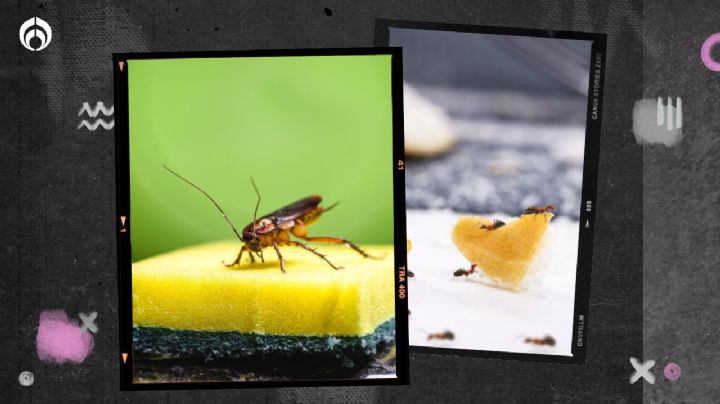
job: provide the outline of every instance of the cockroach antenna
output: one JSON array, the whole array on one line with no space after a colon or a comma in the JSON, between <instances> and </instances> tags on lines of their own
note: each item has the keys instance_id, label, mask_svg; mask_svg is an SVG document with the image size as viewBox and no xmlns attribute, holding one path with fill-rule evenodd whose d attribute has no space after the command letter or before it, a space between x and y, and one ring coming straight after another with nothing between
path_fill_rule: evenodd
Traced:
<instances>
[{"instance_id":1,"label":"cockroach antenna","mask_svg":"<svg viewBox=\"0 0 720 404\"><path fill-rule=\"evenodd\" d=\"M179 174L169 168L163 164L163 167L171 173L199 191L209 199L221 213L236 235L240 241L243 241L241 236L233 224L229 219L223 210L219 205L208 193ZM259 206L259 199L258 204ZM257 213L257 206L256 211Z\"/></svg>"},{"instance_id":2,"label":"cockroach antenna","mask_svg":"<svg viewBox=\"0 0 720 404\"><path fill-rule=\"evenodd\" d=\"M253 236L257 238L256 232L257 214L259 207L261 199L261 196L257 186L256 185L253 178L251 177L249 178L258 198L255 209L253 217ZM262 250L257 253L260 257L262 262L264 263L264 259L262 251Z\"/></svg>"},{"instance_id":3,"label":"cockroach antenna","mask_svg":"<svg viewBox=\"0 0 720 404\"><path fill-rule=\"evenodd\" d=\"M338 202L336 202L324 209L325 212L329 211L334 208L339 204L339 200Z\"/></svg>"}]
</instances>

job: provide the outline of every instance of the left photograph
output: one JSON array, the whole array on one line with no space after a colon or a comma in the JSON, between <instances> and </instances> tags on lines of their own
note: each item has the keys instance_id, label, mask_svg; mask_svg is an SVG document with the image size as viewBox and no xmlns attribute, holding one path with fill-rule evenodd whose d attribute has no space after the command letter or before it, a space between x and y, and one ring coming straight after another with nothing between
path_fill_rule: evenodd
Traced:
<instances>
[{"instance_id":1,"label":"left photograph","mask_svg":"<svg viewBox=\"0 0 720 404\"><path fill-rule=\"evenodd\" d=\"M402 159L402 117L399 48L364 49L130 54L115 54L117 123L116 132L122 388L199 388L279 385L399 384L407 382L407 321L395 321L401 315L407 316L404 276L395 276L405 265L406 247L404 221L404 182L395 162Z\"/></svg>"}]
</instances>

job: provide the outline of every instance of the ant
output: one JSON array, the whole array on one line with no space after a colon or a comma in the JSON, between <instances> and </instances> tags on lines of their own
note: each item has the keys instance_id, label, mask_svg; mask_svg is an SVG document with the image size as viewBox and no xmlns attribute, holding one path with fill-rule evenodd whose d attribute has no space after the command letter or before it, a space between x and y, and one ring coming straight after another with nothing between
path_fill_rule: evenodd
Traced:
<instances>
[{"instance_id":1,"label":"ant","mask_svg":"<svg viewBox=\"0 0 720 404\"><path fill-rule=\"evenodd\" d=\"M471 266L469 270L464 269L462 268L458 269L454 272L454 276L456 277L463 276L467 276L475 272L475 268L477 267L477 264L471 264Z\"/></svg>"},{"instance_id":2,"label":"ant","mask_svg":"<svg viewBox=\"0 0 720 404\"><path fill-rule=\"evenodd\" d=\"M541 346L555 346L556 342L554 338L549 335L544 336L546 337L540 338L533 338L529 337L524 340L525 343Z\"/></svg>"},{"instance_id":3,"label":"ant","mask_svg":"<svg viewBox=\"0 0 720 404\"><path fill-rule=\"evenodd\" d=\"M428 334L427 341L434 340L454 340L454 333L448 330L444 331L446 332Z\"/></svg>"},{"instance_id":4,"label":"ant","mask_svg":"<svg viewBox=\"0 0 720 404\"><path fill-rule=\"evenodd\" d=\"M506 225L506 223L500 220L494 220L492 224L487 225L487 224L480 225L480 228L483 229L490 231L495 230Z\"/></svg>"},{"instance_id":5,"label":"ant","mask_svg":"<svg viewBox=\"0 0 720 404\"><path fill-rule=\"evenodd\" d=\"M524 210L524 214L528 215L531 214L539 214L548 213L552 212L556 210L556 206L552 204L551 204L544 207L538 207L535 205L533 205Z\"/></svg>"}]
</instances>

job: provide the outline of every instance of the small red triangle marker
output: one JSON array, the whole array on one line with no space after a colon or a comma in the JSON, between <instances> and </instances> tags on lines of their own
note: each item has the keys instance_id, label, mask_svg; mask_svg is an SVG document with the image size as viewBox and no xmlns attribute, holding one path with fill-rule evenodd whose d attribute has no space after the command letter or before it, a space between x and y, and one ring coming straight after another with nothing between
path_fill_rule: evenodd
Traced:
<instances>
[{"instance_id":1,"label":"small red triangle marker","mask_svg":"<svg viewBox=\"0 0 720 404\"><path fill-rule=\"evenodd\" d=\"M124 363L125 365L128 355L128 353L122 353L123 364Z\"/></svg>"},{"instance_id":2,"label":"small red triangle marker","mask_svg":"<svg viewBox=\"0 0 720 404\"><path fill-rule=\"evenodd\" d=\"M125 62L123 61L119 61L119 67L121 72L123 71Z\"/></svg>"}]
</instances>

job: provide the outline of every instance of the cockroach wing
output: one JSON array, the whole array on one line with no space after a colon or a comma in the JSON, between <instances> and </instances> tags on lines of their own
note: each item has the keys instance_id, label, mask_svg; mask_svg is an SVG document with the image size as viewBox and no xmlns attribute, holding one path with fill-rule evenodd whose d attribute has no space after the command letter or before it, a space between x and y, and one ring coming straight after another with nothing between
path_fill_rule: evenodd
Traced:
<instances>
[{"instance_id":1,"label":"cockroach wing","mask_svg":"<svg viewBox=\"0 0 720 404\"><path fill-rule=\"evenodd\" d=\"M247 226L243 232L250 232L256 234L266 234L272 232L276 228L275 224L268 218L261 218L255 223L254 228L252 223Z\"/></svg>"},{"instance_id":2,"label":"cockroach wing","mask_svg":"<svg viewBox=\"0 0 720 404\"><path fill-rule=\"evenodd\" d=\"M276 227L283 228L287 228L291 227L294 220L302 216L308 212L318 207L322 199L319 195L313 195L292 203L262 217L258 220L267 219L271 220Z\"/></svg>"}]
</instances>

